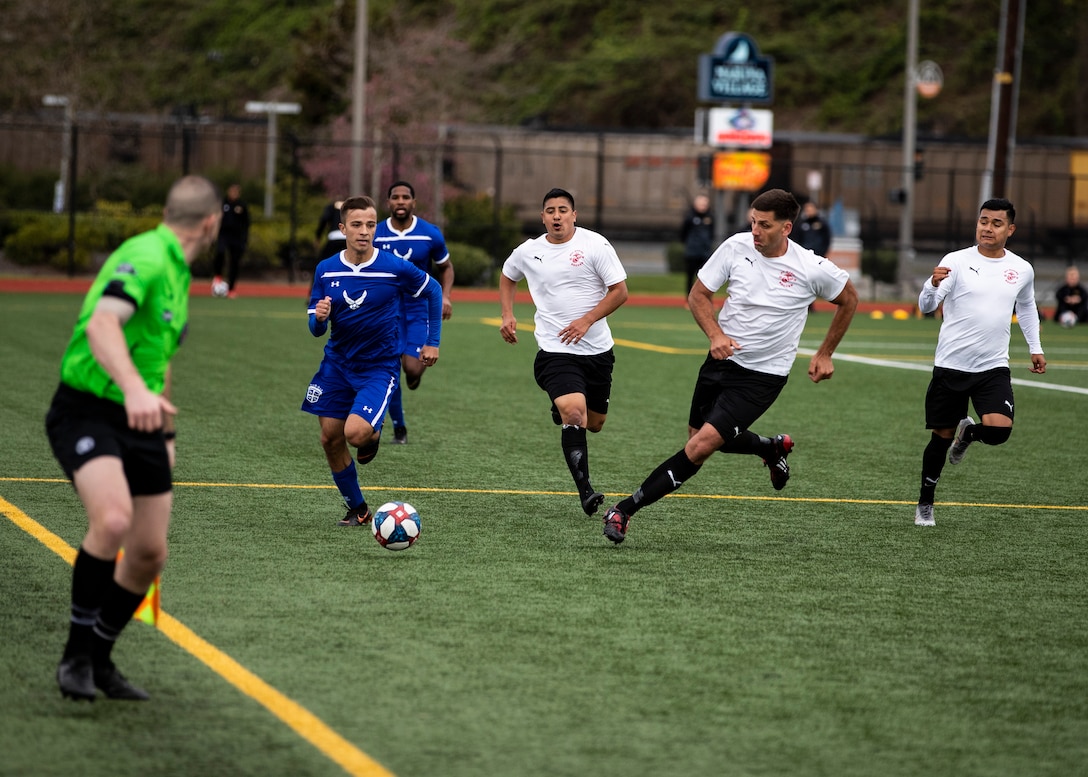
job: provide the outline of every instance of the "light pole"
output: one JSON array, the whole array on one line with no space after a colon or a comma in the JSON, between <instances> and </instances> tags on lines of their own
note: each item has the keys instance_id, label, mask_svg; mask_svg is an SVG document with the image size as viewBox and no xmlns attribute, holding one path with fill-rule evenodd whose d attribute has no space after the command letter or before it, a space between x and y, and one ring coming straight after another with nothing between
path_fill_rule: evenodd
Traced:
<instances>
[{"instance_id":1,"label":"light pole","mask_svg":"<svg viewBox=\"0 0 1088 777\"><path fill-rule=\"evenodd\" d=\"M64 126L62 136L62 147L60 177L56 183L54 192L53 209L54 213L62 213L66 209L69 184L68 178L69 158L73 117L71 100L68 96L60 95L44 95L42 104L48 107L64 107Z\"/></svg>"},{"instance_id":2,"label":"light pole","mask_svg":"<svg viewBox=\"0 0 1088 777\"><path fill-rule=\"evenodd\" d=\"M357 0L356 7L355 36L355 53L353 87L352 132L352 163L350 173L350 196L359 195L362 190L362 171L363 143L365 136L365 96L368 31L368 0Z\"/></svg>"},{"instance_id":3,"label":"light pole","mask_svg":"<svg viewBox=\"0 0 1088 777\"><path fill-rule=\"evenodd\" d=\"M300 114L302 105L296 103L264 102L250 101L245 104L246 111L252 113L267 113L268 120L264 212L265 218L270 218L273 214L273 199L275 180L275 163L277 140L277 115L282 114Z\"/></svg>"},{"instance_id":4,"label":"light pole","mask_svg":"<svg viewBox=\"0 0 1088 777\"><path fill-rule=\"evenodd\" d=\"M909 0L907 54L905 71L902 164L902 197L899 233L898 266L897 277L901 284L910 280L910 272L915 253L913 243L914 189L914 177L916 142L916 92L919 0Z\"/></svg>"}]
</instances>

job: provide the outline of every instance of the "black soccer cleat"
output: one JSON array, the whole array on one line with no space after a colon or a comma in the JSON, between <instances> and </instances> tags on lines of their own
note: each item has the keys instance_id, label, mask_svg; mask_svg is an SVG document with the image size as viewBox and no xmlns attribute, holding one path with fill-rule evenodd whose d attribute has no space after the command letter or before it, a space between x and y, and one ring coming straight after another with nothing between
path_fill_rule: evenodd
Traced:
<instances>
[{"instance_id":1,"label":"black soccer cleat","mask_svg":"<svg viewBox=\"0 0 1088 777\"><path fill-rule=\"evenodd\" d=\"M89 657L80 655L62 659L57 668L56 678L62 696L76 701L83 700L93 702L96 696L96 691L91 661Z\"/></svg>"},{"instance_id":2,"label":"black soccer cleat","mask_svg":"<svg viewBox=\"0 0 1088 777\"><path fill-rule=\"evenodd\" d=\"M776 490L783 490L790 476L790 469L786 459L794 446L793 442L788 434L779 434L773 440L775 452L772 456L763 459L765 465L769 467L772 486Z\"/></svg>"},{"instance_id":3,"label":"black soccer cleat","mask_svg":"<svg viewBox=\"0 0 1088 777\"><path fill-rule=\"evenodd\" d=\"M369 525L373 518L373 514L365 503L357 507L349 509L344 518L338 522L338 526L345 527L359 527Z\"/></svg>"},{"instance_id":4,"label":"black soccer cleat","mask_svg":"<svg viewBox=\"0 0 1088 777\"><path fill-rule=\"evenodd\" d=\"M400 426L394 426L394 436L391 443L401 445L407 444L407 431L406 427Z\"/></svg>"},{"instance_id":5,"label":"black soccer cleat","mask_svg":"<svg viewBox=\"0 0 1088 777\"><path fill-rule=\"evenodd\" d=\"M605 494L595 491L580 499L583 510L587 516L592 516L597 513L599 508L605 499Z\"/></svg>"},{"instance_id":6,"label":"black soccer cleat","mask_svg":"<svg viewBox=\"0 0 1088 777\"><path fill-rule=\"evenodd\" d=\"M108 699L134 701L147 701L151 696L145 691L131 683L111 664L104 667L95 667L93 671L94 684Z\"/></svg>"},{"instance_id":7,"label":"black soccer cleat","mask_svg":"<svg viewBox=\"0 0 1088 777\"><path fill-rule=\"evenodd\" d=\"M630 517L619 510L618 507L614 506L608 510L604 518L603 527L603 535L611 541L616 544L622 543L625 539Z\"/></svg>"}]
</instances>

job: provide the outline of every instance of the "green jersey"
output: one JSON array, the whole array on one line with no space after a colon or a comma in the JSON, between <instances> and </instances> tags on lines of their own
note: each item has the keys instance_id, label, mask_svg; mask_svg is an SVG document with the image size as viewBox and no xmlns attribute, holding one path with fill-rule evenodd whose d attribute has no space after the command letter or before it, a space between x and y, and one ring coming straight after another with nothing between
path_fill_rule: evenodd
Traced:
<instances>
[{"instance_id":1,"label":"green jersey","mask_svg":"<svg viewBox=\"0 0 1088 777\"><path fill-rule=\"evenodd\" d=\"M125 242L108 258L86 296L72 337L61 362L61 381L68 386L121 404L125 402L122 392L93 356L86 335L86 326L102 296L115 296L133 303L137 309L123 327L130 357L149 390L157 394L162 394L169 362L186 335L191 274L178 238L167 226L160 224L156 229L133 237Z\"/></svg>"}]
</instances>

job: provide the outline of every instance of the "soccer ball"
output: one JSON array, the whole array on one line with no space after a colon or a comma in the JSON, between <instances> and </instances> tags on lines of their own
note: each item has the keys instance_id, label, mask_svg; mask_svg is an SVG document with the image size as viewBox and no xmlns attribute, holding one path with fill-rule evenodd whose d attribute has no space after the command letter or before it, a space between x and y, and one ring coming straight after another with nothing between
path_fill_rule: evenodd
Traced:
<instances>
[{"instance_id":1,"label":"soccer ball","mask_svg":"<svg viewBox=\"0 0 1088 777\"><path fill-rule=\"evenodd\" d=\"M417 540L421 532L421 524L418 512L408 503L396 501L384 504L376 510L372 523L373 536L381 546L389 550L397 551L407 549Z\"/></svg>"},{"instance_id":2,"label":"soccer ball","mask_svg":"<svg viewBox=\"0 0 1088 777\"><path fill-rule=\"evenodd\" d=\"M220 280L212 282L211 291L212 297L223 298L229 294L229 284L225 281Z\"/></svg>"},{"instance_id":3,"label":"soccer ball","mask_svg":"<svg viewBox=\"0 0 1088 777\"><path fill-rule=\"evenodd\" d=\"M1060 315L1059 320L1060 325L1064 328L1073 328L1078 322L1078 315L1073 311L1065 311Z\"/></svg>"}]
</instances>

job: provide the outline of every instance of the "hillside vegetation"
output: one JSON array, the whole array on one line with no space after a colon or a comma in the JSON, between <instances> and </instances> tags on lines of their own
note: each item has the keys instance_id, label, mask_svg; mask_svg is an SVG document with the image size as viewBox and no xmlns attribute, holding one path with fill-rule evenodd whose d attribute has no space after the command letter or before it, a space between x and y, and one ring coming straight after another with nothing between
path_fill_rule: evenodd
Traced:
<instances>
[{"instance_id":1,"label":"hillside vegetation","mask_svg":"<svg viewBox=\"0 0 1088 777\"><path fill-rule=\"evenodd\" d=\"M680 5L626 0L526 2L519 0L369 0L368 121L387 126L442 122L532 123L555 126L650 128L691 126L696 108L696 63L726 31L746 32L775 60L775 129L893 134L901 128L907 2L860 4L839 0L781 0L756 6L743 0L691 0ZM0 61L0 112L39 111L43 93L72 94L81 110L243 116L246 99L285 99L303 103L301 123L320 128L348 112L352 77L355 1L310 3L279 0L182 0L169 4L132 0L6 0L0 38L6 55ZM988 131L992 78L997 57L1000 3L995 0L921 0L919 57L940 63L946 84L938 99L919 101L919 130L930 135L984 137ZM1082 0L1030 0L1027 9L1018 130L1019 137L1088 135L1088 18Z\"/></svg>"}]
</instances>

